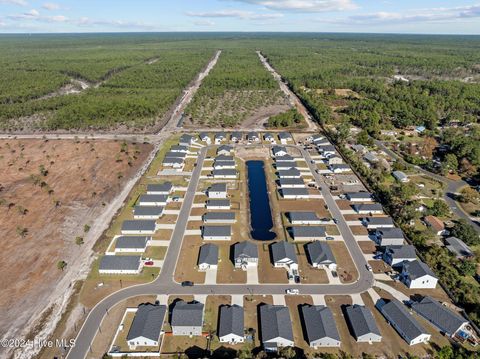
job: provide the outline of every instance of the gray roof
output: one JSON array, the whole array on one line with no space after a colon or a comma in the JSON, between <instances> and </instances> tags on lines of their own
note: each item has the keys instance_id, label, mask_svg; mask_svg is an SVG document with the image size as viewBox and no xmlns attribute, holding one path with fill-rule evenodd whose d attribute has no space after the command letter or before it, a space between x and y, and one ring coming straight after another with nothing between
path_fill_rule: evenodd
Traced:
<instances>
[{"instance_id":1,"label":"gray roof","mask_svg":"<svg viewBox=\"0 0 480 359\"><path fill-rule=\"evenodd\" d=\"M323 305L303 305L301 308L307 338L310 343L323 338L331 338L340 342L340 338L331 309Z\"/></svg>"},{"instance_id":2,"label":"gray roof","mask_svg":"<svg viewBox=\"0 0 480 359\"><path fill-rule=\"evenodd\" d=\"M231 134L231 138L235 138L240 139L244 136L243 135L241 132L232 132Z\"/></svg>"},{"instance_id":3,"label":"gray roof","mask_svg":"<svg viewBox=\"0 0 480 359\"><path fill-rule=\"evenodd\" d=\"M298 169L294 168L291 168L287 170L282 170L278 171L280 177L287 176L300 176L300 171Z\"/></svg>"},{"instance_id":4,"label":"gray roof","mask_svg":"<svg viewBox=\"0 0 480 359\"><path fill-rule=\"evenodd\" d=\"M471 250L463 241L456 237L450 237L445 240L447 244L446 247L449 251L460 257L464 257L473 256L473 252Z\"/></svg>"},{"instance_id":5,"label":"gray roof","mask_svg":"<svg viewBox=\"0 0 480 359\"><path fill-rule=\"evenodd\" d=\"M236 166L236 165L235 161L223 161L215 160L213 167L215 168L218 167L229 167Z\"/></svg>"},{"instance_id":6,"label":"gray roof","mask_svg":"<svg viewBox=\"0 0 480 359\"><path fill-rule=\"evenodd\" d=\"M226 183L214 183L216 184L212 184L208 189L208 192L225 192L227 191L227 187Z\"/></svg>"},{"instance_id":7,"label":"gray roof","mask_svg":"<svg viewBox=\"0 0 480 359\"><path fill-rule=\"evenodd\" d=\"M129 341L140 337L144 337L154 341L158 341L166 312L166 306L162 305L155 305L148 303L139 305L127 336L125 340Z\"/></svg>"},{"instance_id":8,"label":"gray roof","mask_svg":"<svg viewBox=\"0 0 480 359\"><path fill-rule=\"evenodd\" d=\"M205 225L202 232L204 237L205 236L230 236L231 234L231 226L227 225L221 226L213 226Z\"/></svg>"},{"instance_id":9,"label":"gray roof","mask_svg":"<svg viewBox=\"0 0 480 359\"><path fill-rule=\"evenodd\" d=\"M127 231L132 230L145 230L154 231L156 228L156 221L154 220L125 220L122 225L122 231L127 230Z\"/></svg>"},{"instance_id":10,"label":"gray roof","mask_svg":"<svg viewBox=\"0 0 480 359\"><path fill-rule=\"evenodd\" d=\"M215 169L212 171L214 176L218 176L227 175L231 176L235 175L236 177L237 173L235 169Z\"/></svg>"},{"instance_id":11,"label":"gray roof","mask_svg":"<svg viewBox=\"0 0 480 359\"><path fill-rule=\"evenodd\" d=\"M203 219L204 221L225 220L235 220L235 212L208 212L203 215Z\"/></svg>"},{"instance_id":12,"label":"gray roof","mask_svg":"<svg viewBox=\"0 0 480 359\"><path fill-rule=\"evenodd\" d=\"M282 156L278 156L278 154L275 158L276 163L281 162L294 162L296 161L295 158L288 154Z\"/></svg>"},{"instance_id":13,"label":"gray roof","mask_svg":"<svg viewBox=\"0 0 480 359\"><path fill-rule=\"evenodd\" d=\"M373 195L369 192L349 192L345 194L347 198L356 199L370 199L372 196Z\"/></svg>"},{"instance_id":14,"label":"gray roof","mask_svg":"<svg viewBox=\"0 0 480 359\"><path fill-rule=\"evenodd\" d=\"M224 139L226 136L225 132L219 132L215 133L214 137L216 138L214 139Z\"/></svg>"},{"instance_id":15,"label":"gray roof","mask_svg":"<svg viewBox=\"0 0 480 359\"><path fill-rule=\"evenodd\" d=\"M138 270L139 266L140 266L141 256L126 256L105 255L101 259L99 266L99 270Z\"/></svg>"},{"instance_id":16,"label":"gray roof","mask_svg":"<svg viewBox=\"0 0 480 359\"><path fill-rule=\"evenodd\" d=\"M217 148L217 153L221 151L226 151L231 152L233 149L233 147L228 145L221 145L223 146L219 146L218 150Z\"/></svg>"},{"instance_id":17,"label":"gray roof","mask_svg":"<svg viewBox=\"0 0 480 359\"><path fill-rule=\"evenodd\" d=\"M335 151L335 146L331 145L321 145L317 146L319 150L324 152L325 151Z\"/></svg>"},{"instance_id":18,"label":"gray roof","mask_svg":"<svg viewBox=\"0 0 480 359\"><path fill-rule=\"evenodd\" d=\"M391 217L367 217L366 220L369 224L378 225L382 224L386 224L393 225L394 223Z\"/></svg>"},{"instance_id":19,"label":"gray roof","mask_svg":"<svg viewBox=\"0 0 480 359\"><path fill-rule=\"evenodd\" d=\"M297 257L295 253L295 248L293 244L285 241L280 241L272 244L271 247L272 255L274 263L275 262L280 261L286 258L290 259L291 260L295 263L299 263L297 261Z\"/></svg>"},{"instance_id":20,"label":"gray roof","mask_svg":"<svg viewBox=\"0 0 480 359\"><path fill-rule=\"evenodd\" d=\"M189 327L192 326L201 327L203 323L203 314L204 304L197 302L192 302L188 303L182 300L176 302L171 315L171 326L185 326Z\"/></svg>"},{"instance_id":21,"label":"gray roof","mask_svg":"<svg viewBox=\"0 0 480 359\"><path fill-rule=\"evenodd\" d=\"M306 196L309 194L307 189L305 188L282 188L281 191L283 196Z\"/></svg>"},{"instance_id":22,"label":"gray roof","mask_svg":"<svg viewBox=\"0 0 480 359\"><path fill-rule=\"evenodd\" d=\"M397 300L395 298L389 302L382 305L380 308L381 313L388 317L388 320L395 324L404 335L409 341L414 339L418 337L419 335L427 333L425 329L419 324L407 310L404 305Z\"/></svg>"},{"instance_id":23,"label":"gray roof","mask_svg":"<svg viewBox=\"0 0 480 359\"><path fill-rule=\"evenodd\" d=\"M199 134L200 138L202 138L209 137L209 133L206 132L202 132Z\"/></svg>"},{"instance_id":24,"label":"gray roof","mask_svg":"<svg viewBox=\"0 0 480 359\"><path fill-rule=\"evenodd\" d=\"M234 157L231 155L219 155L217 156L216 156L214 160L217 161L234 161Z\"/></svg>"},{"instance_id":25,"label":"gray roof","mask_svg":"<svg viewBox=\"0 0 480 359\"><path fill-rule=\"evenodd\" d=\"M143 194L145 195L141 195L138 201L139 202L167 202L168 198L168 195L164 195L160 194L156 195L157 194Z\"/></svg>"},{"instance_id":26,"label":"gray roof","mask_svg":"<svg viewBox=\"0 0 480 359\"><path fill-rule=\"evenodd\" d=\"M325 237L326 235L326 228L323 226L293 226L295 227L291 227L293 238L310 237Z\"/></svg>"},{"instance_id":27,"label":"gray roof","mask_svg":"<svg viewBox=\"0 0 480 359\"><path fill-rule=\"evenodd\" d=\"M220 307L219 316L218 336L221 337L226 335L233 334L243 337L244 333L244 311L243 307L236 305L224 305Z\"/></svg>"},{"instance_id":28,"label":"gray roof","mask_svg":"<svg viewBox=\"0 0 480 359\"><path fill-rule=\"evenodd\" d=\"M349 322L351 328L355 337L358 338L361 336L372 333L381 336L381 334L376 324L375 320L371 311L367 307L358 305L354 305L346 307L346 316Z\"/></svg>"},{"instance_id":29,"label":"gray roof","mask_svg":"<svg viewBox=\"0 0 480 359\"><path fill-rule=\"evenodd\" d=\"M144 248L146 247L146 243L151 239L151 237L145 236L121 236L116 238L115 247L116 248L127 249Z\"/></svg>"},{"instance_id":30,"label":"gray roof","mask_svg":"<svg viewBox=\"0 0 480 359\"><path fill-rule=\"evenodd\" d=\"M432 323L438 328L449 335L455 334L461 326L468 322L467 320L449 309L433 298L427 296L418 302L413 302L411 305L413 310Z\"/></svg>"},{"instance_id":31,"label":"gray roof","mask_svg":"<svg viewBox=\"0 0 480 359\"><path fill-rule=\"evenodd\" d=\"M171 151L188 151L188 147L183 145L175 145L171 146Z\"/></svg>"},{"instance_id":32,"label":"gray roof","mask_svg":"<svg viewBox=\"0 0 480 359\"><path fill-rule=\"evenodd\" d=\"M402 272L403 272L408 275L408 277L412 280L423 277L423 276L428 275L432 276L432 277L436 278L435 274L433 272L429 267L428 265L423 262L419 260L415 260L415 261L408 262L404 262Z\"/></svg>"},{"instance_id":33,"label":"gray roof","mask_svg":"<svg viewBox=\"0 0 480 359\"><path fill-rule=\"evenodd\" d=\"M352 149L353 149L358 152L359 151L363 151L365 148L366 147L360 144L355 144L357 145L352 145Z\"/></svg>"},{"instance_id":34,"label":"gray roof","mask_svg":"<svg viewBox=\"0 0 480 359\"><path fill-rule=\"evenodd\" d=\"M280 337L292 341L294 340L291 321L289 310L287 306L265 304L260 306L260 314L261 334L262 342L263 342Z\"/></svg>"},{"instance_id":35,"label":"gray roof","mask_svg":"<svg viewBox=\"0 0 480 359\"><path fill-rule=\"evenodd\" d=\"M150 192L170 192L173 188L173 184L170 182L164 182L166 183L154 184L148 184L147 187L147 191Z\"/></svg>"},{"instance_id":36,"label":"gray roof","mask_svg":"<svg viewBox=\"0 0 480 359\"><path fill-rule=\"evenodd\" d=\"M282 139L292 139L292 135L288 132L280 132L278 135L279 138Z\"/></svg>"},{"instance_id":37,"label":"gray roof","mask_svg":"<svg viewBox=\"0 0 480 359\"><path fill-rule=\"evenodd\" d=\"M291 221L318 221L319 219L317 213L309 211L298 211L294 212L289 212L288 214Z\"/></svg>"},{"instance_id":38,"label":"gray roof","mask_svg":"<svg viewBox=\"0 0 480 359\"><path fill-rule=\"evenodd\" d=\"M250 139L259 138L259 134L256 132L248 132L247 134L247 138Z\"/></svg>"},{"instance_id":39,"label":"gray roof","mask_svg":"<svg viewBox=\"0 0 480 359\"><path fill-rule=\"evenodd\" d=\"M186 157L186 153L182 152L174 152L170 151L165 154L165 158L180 158L184 159Z\"/></svg>"},{"instance_id":40,"label":"gray roof","mask_svg":"<svg viewBox=\"0 0 480 359\"><path fill-rule=\"evenodd\" d=\"M163 213L164 207L162 206L135 206L134 209L134 216L159 216Z\"/></svg>"},{"instance_id":41,"label":"gray roof","mask_svg":"<svg viewBox=\"0 0 480 359\"><path fill-rule=\"evenodd\" d=\"M393 258L402 259L400 258L411 259L416 259L416 254L415 247L412 245L405 245L397 246L393 245L391 246L387 246L385 250L386 254L387 253Z\"/></svg>"},{"instance_id":42,"label":"gray roof","mask_svg":"<svg viewBox=\"0 0 480 359\"><path fill-rule=\"evenodd\" d=\"M346 164L332 164L328 166L333 170L338 169L350 169L350 166Z\"/></svg>"},{"instance_id":43,"label":"gray roof","mask_svg":"<svg viewBox=\"0 0 480 359\"><path fill-rule=\"evenodd\" d=\"M184 134L180 137L179 142L182 143L191 143L191 141L192 141L194 137L190 135L186 134Z\"/></svg>"},{"instance_id":44,"label":"gray roof","mask_svg":"<svg viewBox=\"0 0 480 359\"><path fill-rule=\"evenodd\" d=\"M235 244L234 247L234 259L241 258L258 258L258 247L254 244L248 241L243 241L245 242L240 242Z\"/></svg>"},{"instance_id":45,"label":"gray roof","mask_svg":"<svg viewBox=\"0 0 480 359\"><path fill-rule=\"evenodd\" d=\"M381 204L377 203L363 203L361 204L355 204L354 207L359 211L376 211L383 210L383 208Z\"/></svg>"},{"instance_id":46,"label":"gray roof","mask_svg":"<svg viewBox=\"0 0 480 359\"><path fill-rule=\"evenodd\" d=\"M184 159L180 158L168 157L163 160L163 164L182 164L184 163Z\"/></svg>"},{"instance_id":47,"label":"gray roof","mask_svg":"<svg viewBox=\"0 0 480 359\"><path fill-rule=\"evenodd\" d=\"M382 238L388 238L392 239L393 238L404 238L404 236L403 232L400 228L394 227L392 228L385 228L377 229L378 232Z\"/></svg>"},{"instance_id":48,"label":"gray roof","mask_svg":"<svg viewBox=\"0 0 480 359\"><path fill-rule=\"evenodd\" d=\"M280 159L275 162L276 169L277 168L297 168L296 164L293 164L292 161L285 161L284 162L283 157L277 157Z\"/></svg>"},{"instance_id":49,"label":"gray roof","mask_svg":"<svg viewBox=\"0 0 480 359\"><path fill-rule=\"evenodd\" d=\"M207 205L208 206L230 206L230 200L228 199L210 199L206 201Z\"/></svg>"},{"instance_id":50,"label":"gray roof","mask_svg":"<svg viewBox=\"0 0 480 359\"><path fill-rule=\"evenodd\" d=\"M218 264L218 246L209 243L201 246L200 249L199 253L198 264L202 264L203 263L211 265L215 265Z\"/></svg>"},{"instance_id":51,"label":"gray roof","mask_svg":"<svg viewBox=\"0 0 480 359\"><path fill-rule=\"evenodd\" d=\"M306 247L309 259L311 264L316 263L321 263L325 262L336 263L336 261L332 251L328 243L324 242L315 241L307 244Z\"/></svg>"},{"instance_id":52,"label":"gray roof","mask_svg":"<svg viewBox=\"0 0 480 359\"><path fill-rule=\"evenodd\" d=\"M265 134L264 132L264 137L265 139L270 138L274 138L274 137L271 133L267 132Z\"/></svg>"},{"instance_id":53,"label":"gray roof","mask_svg":"<svg viewBox=\"0 0 480 359\"><path fill-rule=\"evenodd\" d=\"M301 184L303 185L305 184L302 178L280 178L279 181L280 186L291 185Z\"/></svg>"},{"instance_id":54,"label":"gray roof","mask_svg":"<svg viewBox=\"0 0 480 359\"><path fill-rule=\"evenodd\" d=\"M280 152L284 152L286 153L287 151L285 147L283 146L273 146L272 149L273 154L275 155Z\"/></svg>"},{"instance_id":55,"label":"gray roof","mask_svg":"<svg viewBox=\"0 0 480 359\"><path fill-rule=\"evenodd\" d=\"M400 180L407 179L408 177L404 172L400 171L395 171L392 174L396 179Z\"/></svg>"},{"instance_id":56,"label":"gray roof","mask_svg":"<svg viewBox=\"0 0 480 359\"><path fill-rule=\"evenodd\" d=\"M369 162L378 162L379 160L379 159L375 153L371 152L367 152L364 156L364 159L368 161Z\"/></svg>"}]
</instances>

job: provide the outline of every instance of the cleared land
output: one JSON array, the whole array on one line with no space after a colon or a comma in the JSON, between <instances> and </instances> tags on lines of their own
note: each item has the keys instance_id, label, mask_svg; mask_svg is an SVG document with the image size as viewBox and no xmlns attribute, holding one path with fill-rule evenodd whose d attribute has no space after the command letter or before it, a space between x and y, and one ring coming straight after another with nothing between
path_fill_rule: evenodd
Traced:
<instances>
[{"instance_id":1,"label":"cleared land","mask_svg":"<svg viewBox=\"0 0 480 359\"><path fill-rule=\"evenodd\" d=\"M75 279L89 255L89 227L101 213L105 211L105 207L120 191L128 180L134 175L146 158L152 147L144 144L128 144L112 141L95 142L84 140L78 141L0 140L1 194L0 221L2 225L0 232L3 250L0 256L1 287L0 308L6 308L0 322L1 328L9 328L12 334L26 327L34 315L41 312L52 297L62 295L66 288L61 278L68 278L68 282ZM63 272L56 267L59 260L67 262L67 267ZM76 244L76 236L83 238L85 245Z\"/></svg>"}]
</instances>

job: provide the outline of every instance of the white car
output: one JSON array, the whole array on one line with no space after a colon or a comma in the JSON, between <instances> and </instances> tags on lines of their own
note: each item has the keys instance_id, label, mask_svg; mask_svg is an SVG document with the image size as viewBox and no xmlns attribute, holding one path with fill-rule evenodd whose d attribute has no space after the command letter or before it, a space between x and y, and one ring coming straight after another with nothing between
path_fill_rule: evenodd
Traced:
<instances>
[{"instance_id":1,"label":"white car","mask_svg":"<svg viewBox=\"0 0 480 359\"><path fill-rule=\"evenodd\" d=\"M367 263L366 268L367 270L371 272L373 271L372 267L368 264Z\"/></svg>"},{"instance_id":2,"label":"white car","mask_svg":"<svg viewBox=\"0 0 480 359\"><path fill-rule=\"evenodd\" d=\"M300 293L298 289L291 288L286 290L286 294L294 295L298 295Z\"/></svg>"}]
</instances>

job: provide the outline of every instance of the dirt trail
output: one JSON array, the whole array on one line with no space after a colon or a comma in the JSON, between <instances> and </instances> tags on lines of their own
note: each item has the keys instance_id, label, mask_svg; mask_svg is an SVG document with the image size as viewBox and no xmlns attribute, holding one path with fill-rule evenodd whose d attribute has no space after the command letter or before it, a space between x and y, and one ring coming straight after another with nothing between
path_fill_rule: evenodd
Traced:
<instances>
[{"instance_id":1,"label":"dirt trail","mask_svg":"<svg viewBox=\"0 0 480 359\"><path fill-rule=\"evenodd\" d=\"M269 64L268 60L264 57L260 51L256 51L262 63L265 67L272 75L279 85L281 89L290 100L292 106L296 107L299 112L304 118L308 126L306 131L318 131L319 129L316 123L312 119L308 112L302 103L296 95L292 92L273 67Z\"/></svg>"}]
</instances>

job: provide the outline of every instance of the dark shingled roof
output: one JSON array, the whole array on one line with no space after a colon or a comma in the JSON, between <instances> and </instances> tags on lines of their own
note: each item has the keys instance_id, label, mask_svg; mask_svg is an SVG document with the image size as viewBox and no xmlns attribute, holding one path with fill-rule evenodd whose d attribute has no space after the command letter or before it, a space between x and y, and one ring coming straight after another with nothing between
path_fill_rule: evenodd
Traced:
<instances>
[{"instance_id":1,"label":"dark shingled roof","mask_svg":"<svg viewBox=\"0 0 480 359\"><path fill-rule=\"evenodd\" d=\"M331 338L340 341L340 338L331 309L322 305L303 305L301 309L307 337L310 343L319 339L326 338Z\"/></svg>"},{"instance_id":2,"label":"dark shingled roof","mask_svg":"<svg viewBox=\"0 0 480 359\"><path fill-rule=\"evenodd\" d=\"M285 258L289 258L291 260L295 263L299 263L297 261L297 257L295 253L295 248L293 244L285 241L278 241L280 242L276 242L271 245L272 255L274 262L276 262L281 260Z\"/></svg>"},{"instance_id":3,"label":"dark shingled roof","mask_svg":"<svg viewBox=\"0 0 480 359\"><path fill-rule=\"evenodd\" d=\"M219 319L218 336L221 337L230 334L234 334L243 337L244 333L244 309L237 305L230 306L220 306Z\"/></svg>"},{"instance_id":4,"label":"dark shingled roof","mask_svg":"<svg viewBox=\"0 0 480 359\"><path fill-rule=\"evenodd\" d=\"M319 218L316 212L302 211L297 211L295 212L289 212L288 214L291 221L317 221L320 219Z\"/></svg>"},{"instance_id":5,"label":"dark shingled roof","mask_svg":"<svg viewBox=\"0 0 480 359\"><path fill-rule=\"evenodd\" d=\"M279 337L292 341L294 341L290 315L288 307L284 306L264 304L260 306L260 316L261 332L262 342L264 342Z\"/></svg>"},{"instance_id":6,"label":"dark shingled roof","mask_svg":"<svg viewBox=\"0 0 480 359\"><path fill-rule=\"evenodd\" d=\"M121 236L117 238L116 239L115 248L124 249L145 248L146 246L147 241L151 239L151 237L145 236Z\"/></svg>"},{"instance_id":7,"label":"dark shingled roof","mask_svg":"<svg viewBox=\"0 0 480 359\"><path fill-rule=\"evenodd\" d=\"M381 336L381 334L376 324L375 320L371 311L367 307L358 305L354 305L346 307L346 315L355 337L358 338L364 335L372 333Z\"/></svg>"},{"instance_id":8,"label":"dark shingled roof","mask_svg":"<svg viewBox=\"0 0 480 359\"><path fill-rule=\"evenodd\" d=\"M123 256L109 255L104 255L101 259L99 266L99 270L138 270L140 264L141 256L133 256L127 255Z\"/></svg>"},{"instance_id":9,"label":"dark shingled roof","mask_svg":"<svg viewBox=\"0 0 480 359\"><path fill-rule=\"evenodd\" d=\"M428 275L433 276L431 277L437 278L433 272L428 266L428 265L423 262L419 260L415 260L415 261L408 262L404 262L403 267L403 271L405 271L408 275L411 280L412 280L423 277L423 276Z\"/></svg>"},{"instance_id":10,"label":"dark shingled roof","mask_svg":"<svg viewBox=\"0 0 480 359\"><path fill-rule=\"evenodd\" d=\"M216 226L205 225L204 227L203 225L203 232L202 232L204 237L217 236L230 236L231 234L231 227L230 225Z\"/></svg>"},{"instance_id":11,"label":"dark shingled roof","mask_svg":"<svg viewBox=\"0 0 480 359\"><path fill-rule=\"evenodd\" d=\"M140 337L144 337L158 342L166 311L166 306L162 305L155 305L148 303L144 304L140 304L134 318L127 336L125 340L129 341Z\"/></svg>"},{"instance_id":12,"label":"dark shingled roof","mask_svg":"<svg viewBox=\"0 0 480 359\"><path fill-rule=\"evenodd\" d=\"M407 310L404 305L394 298L393 300L387 303L382 305L380 308L381 313L390 321L396 325L409 341L414 339L422 334L426 334L427 332L413 317Z\"/></svg>"},{"instance_id":13,"label":"dark shingled roof","mask_svg":"<svg viewBox=\"0 0 480 359\"><path fill-rule=\"evenodd\" d=\"M203 312L204 304L197 302L192 302L188 303L181 300L176 303L172 311L171 320L171 326L202 326L203 322Z\"/></svg>"},{"instance_id":14,"label":"dark shingled roof","mask_svg":"<svg viewBox=\"0 0 480 359\"><path fill-rule=\"evenodd\" d=\"M433 298L426 296L419 302L415 302L411 305L413 310L432 323L438 328L449 335L455 334L461 326L468 322L468 321L456 313L452 311Z\"/></svg>"},{"instance_id":15,"label":"dark shingled roof","mask_svg":"<svg viewBox=\"0 0 480 359\"><path fill-rule=\"evenodd\" d=\"M164 208L163 206L135 206L134 209L134 216L156 216L160 217L162 215Z\"/></svg>"},{"instance_id":16,"label":"dark shingled roof","mask_svg":"<svg viewBox=\"0 0 480 359\"><path fill-rule=\"evenodd\" d=\"M208 212L203 215L203 219L205 222L210 221L214 221L227 220L227 221L231 220L235 220L235 212Z\"/></svg>"},{"instance_id":17,"label":"dark shingled roof","mask_svg":"<svg viewBox=\"0 0 480 359\"><path fill-rule=\"evenodd\" d=\"M309 259L311 264L316 263L321 263L326 261L336 263L336 261L332 251L328 243L324 242L315 241L307 244L306 247Z\"/></svg>"},{"instance_id":18,"label":"dark shingled roof","mask_svg":"<svg viewBox=\"0 0 480 359\"><path fill-rule=\"evenodd\" d=\"M208 243L208 244L201 245L199 254L198 263L199 264L205 263L211 265L217 265L218 263L218 248L216 245Z\"/></svg>"},{"instance_id":19,"label":"dark shingled roof","mask_svg":"<svg viewBox=\"0 0 480 359\"><path fill-rule=\"evenodd\" d=\"M326 235L326 228L323 226L293 226L295 227L291 227L293 238L314 237L325 237Z\"/></svg>"},{"instance_id":20,"label":"dark shingled roof","mask_svg":"<svg viewBox=\"0 0 480 359\"><path fill-rule=\"evenodd\" d=\"M173 188L173 184L170 182L164 182L166 183L154 184L148 184L147 187L147 192L170 192L172 189Z\"/></svg>"},{"instance_id":21,"label":"dark shingled roof","mask_svg":"<svg viewBox=\"0 0 480 359\"><path fill-rule=\"evenodd\" d=\"M155 231L156 225L156 221L154 220L125 220L122 225L122 231L137 230L144 230Z\"/></svg>"},{"instance_id":22,"label":"dark shingled roof","mask_svg":"<svg viewBox=\"0 0 480 359\"><path fill-rule=\"evenodd\" d=\"M254 244L250 242L246 241L234 244L234 259L239 258L258 258L258 247Z\"/></svg>"}]
</instances>

